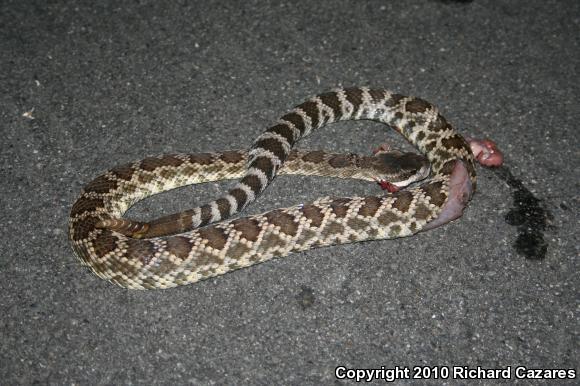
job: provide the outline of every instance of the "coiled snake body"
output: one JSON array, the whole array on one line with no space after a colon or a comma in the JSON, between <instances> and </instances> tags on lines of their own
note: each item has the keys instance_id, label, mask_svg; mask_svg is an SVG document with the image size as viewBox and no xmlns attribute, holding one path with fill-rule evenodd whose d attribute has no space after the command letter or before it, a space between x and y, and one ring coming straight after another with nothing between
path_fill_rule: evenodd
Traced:
<instances>
[{"instance_id":1,"label":"coiled snake body","mask_svg":"<svg viewBox=\"0 0 580 386\"><path fill-rule=\"evenodd\" d=\"M435 227L460 216L475 187L476 177L473 155L468 144L438 112L436 108L422 99L404 96L384 90L361 88L348 88L321 94L297 106L256 139L249 153L239 152L209 153L189 155L167 155L148 159L110 170L87 185L72 208L69 223L69 234L74 250L80 261L100 277L121 286L134 289L167 288L190 283L295 252L317 247L376 239L386 239L407 236ZM361 172L347 171L352 165L373 164L372 160L351 156L327 155L321 152L300 153L291 150L297 141L323 125L337 121L366 119L385 123L401 134L425 155L431 166L431 178L420 186L386 195L342 198L323 198L309 204L274 210L263 214L221 221L241 210L256 198L274 178L286 160L299 162L295 169L301 169L305 163L320 165L319 170L310 173L347 176L372 180L373 165ZM137 201L156 193L189 184L238 177L243 177L226 195L206 205L146 223L141 223L121 218L124 212ZM407 185L416 177L407 175L401 177Z\"/></svg>"}]
</instances>

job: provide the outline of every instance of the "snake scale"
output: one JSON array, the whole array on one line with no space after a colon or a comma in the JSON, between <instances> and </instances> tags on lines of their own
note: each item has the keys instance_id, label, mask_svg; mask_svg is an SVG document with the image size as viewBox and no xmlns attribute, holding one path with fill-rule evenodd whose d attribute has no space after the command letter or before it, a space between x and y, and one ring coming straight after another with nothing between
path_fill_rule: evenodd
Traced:
<instances>
[{"instance_id":1,"label":"snake scale","mask_svg":"<svg viewBox=\"0 0 580 386\"><path fill-rule=\"evenodd\" d=\"M155 157L112 169L86 185L72 208L69 221L69 235L76 256L98 276L120 286L133 289L169 288L194 282L295 252L331 245L408 236L432 228L459 217L475 189L476 179L474 155L465 139L458 134L434 106L420 98L408 97L385 90L360 87L339 89L316 96L298 105L257 138L249 152L235 152L167 155ZM259 196L279 172L284 172L284 163L299 160L322 166L311 174L348 174L345 167L374 162L353 156L327 155L322 152L299 153L292 149L296 142L322 126L337 121L363 119L382 122L401 134L427 158L431 168L431 176L425 183L389 194L373 196L340 198L325 197L308 204L273 210L263 214L224 220L240 211ZM236 185L220 198L200 207L144 223L121 218L125 211L136 202L150 195L189 184L241 177ZM350 177L373 180L372 172L362 176L351 171ZM400 178L407 184L417 178L407 175Z\"/></svg>"}]
</instances>

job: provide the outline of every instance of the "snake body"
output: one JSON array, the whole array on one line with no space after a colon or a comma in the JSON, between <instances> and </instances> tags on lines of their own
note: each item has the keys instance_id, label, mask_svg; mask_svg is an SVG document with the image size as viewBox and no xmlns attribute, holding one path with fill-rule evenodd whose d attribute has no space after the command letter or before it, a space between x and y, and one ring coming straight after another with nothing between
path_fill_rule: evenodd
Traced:
<instances>
[{"instance_id":1,"label":"snake body","mask_svg":"<svg viewBox=\"0 0 580 386\"><path fill-rule=\"evenodd\" d=\"M459 203L459 214L475 188L476 178L473 155L468 144L431 104L419 98L409 97L383 90L364 88L337 89L314 97L297 106L257 138L249 152L208 153L189 155L168 155L150 158L110 170L86 185L71 211L69 223L69 236L77 257L98 276L120 286L135 289L169 288L194 282L295 252L331 245L408 236L439 225L459 215L447 214L445 208ZM355 172L350 166L375 162L354 156L328 155L321 152L300 153L292 150L297 141L324 125L341 120L373 120L387 124L406 138L427 158L431 166L431 178L422 185L387 195L340 198L325 197L308 204L273 210L263 214L227 220L223 220L240 211L259 196L279 172L293 173L291 163L299 159L296 168L299 173L306 163L313 163L311 174L335 175L373 180L373 166ZM194 183L241 177L240 181L225 195L203 206L146 223L141 223L121 218L125 211L137 201L159 192ZM464 171L466 189L460 190L459 201L453 199L458 168ZM416 178L409 174L400 178L408 183Z\"/></svg>"}]
</instances>

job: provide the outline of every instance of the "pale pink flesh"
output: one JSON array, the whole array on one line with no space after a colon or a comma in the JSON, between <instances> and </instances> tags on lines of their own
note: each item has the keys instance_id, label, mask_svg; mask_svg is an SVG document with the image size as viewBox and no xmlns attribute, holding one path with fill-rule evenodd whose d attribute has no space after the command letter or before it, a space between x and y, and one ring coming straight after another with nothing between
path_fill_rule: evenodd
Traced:
<instances>
[{"instance_id":1,"label":"pale pink flesh","mask_svg":"<svg viewBox=\"0 0 580 386\"><path fill-rule=\"evenodd\" d=\"M450 185L449 196L443 208L438 217L427 224L422 230L429 230L445 224L458 218L462 215L464 209L470 199L473 192L471 181L464 163L462 161L456 160L451 176ZM479 140L466 138L476 159L481 165L489 167L497 167L502 165L503 161L503 155L494 142L490 140Z\"/></svg>"},{"instance_id":2,"label":"pale pink flesh","mask_svg":"<svg viewBox=\"0 0 580 386\"><path fill-rule=\"evenodd\" d=\"M472 195L472 184L465 165L462 161L458 160L455 163L453 171L450 180L449 196L443 208L438 217L425 225L422 230L429 230L447 223L461 217L464 209Z\"/></svg>"},{"instance_id":3,"label":"pale pink flesh","mask_svg":"<svg viewBox=\"0 0 580 386\"><path fill-rule=\"evenodd\" d=\"M469 138L466 138L470 146L475 158L481 165L489 167L497 167L502 165L503 161L503 155L494 142L488 139L481 140Z\"/></svg>"}]
</instances>

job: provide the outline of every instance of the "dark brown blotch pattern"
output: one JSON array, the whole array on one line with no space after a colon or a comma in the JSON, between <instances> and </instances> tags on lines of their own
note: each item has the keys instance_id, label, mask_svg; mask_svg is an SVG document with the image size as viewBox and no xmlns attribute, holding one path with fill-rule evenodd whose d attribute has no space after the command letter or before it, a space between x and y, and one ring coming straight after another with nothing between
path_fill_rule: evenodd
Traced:
<instances>
[{"instance_id":1,"label":"dark brown blotch pattern","mask_svg":"<svg viewBox=\"0 0 580 386\"><path fill-rule=\"evenodd\" d=\"M436 181L420 187L426 196L430 198L430 203L436 205L434 206L441 207L446 202L447 196L442 190L443 186L443 182L440 181Z\"/></svg>"},{"instance_id":2,"label":"dark brown blotch pattern","mask_svg":"<svg viewBox=\"0 0 580 386\"><path fill-rule=\"evenodd\" d=\"M358 231L367 229L369 225L368 222L363 220L359 218L353 217L348 220L347 225L351 228Z\"/></svg>"},{"instance_id":3,"label":"dark brown blotch pattern","mask_svg":"<svg viewBox=\"0 0 580 386\"><path fill-rule=\"evenodd\" d=\"M221 154L220 157L221 160L226 163L230 163L235 164L241 162L244 158L243 154L238 151L226 151Z\"/></svg>"},{"instance_id":4,"label":"dark brown blotch pattern","mask_svg":"<svg viewBox=\"0 0 580 386\"><path fill-rule=\"evenodd\" d=\"M442 115L438 114L435 120L434 120L430 123L429 128L432 132L433 131L437 132L445 130L448 125L447 121L446 120Z\"/></svg>"},{"instance_id":5,"label":"dark brown blotch pattern","mask_svg":"<svg viewBox=\"0 0 580 386\"><path fill-rule=\"evenodd\" d=\"M295 128L299 130L301 134L304 134L306 127L304 120L301 115L295 112L291 112L283 116L281 119L291 123Z\"/></svg>"},{"instance_id":6,"label":"dark brown blotch pattern","mask_svg":"<svg viewBox=\"0 0 580 386\"><path fill-rule=\"evenodd\" d=\"M372 196L370 197L365 197L363 205L359 208L358 214L366 217L370 217L374 216L380 207L381 205L381 200L377 197Z\"/></svg>"},{"instance_id":7,"label":"dark brown blotch pattern","mask_svg":"<svg viewBox=\"0 0 580 386\"><path fill-rule=\"evenodd\" d=\"M137 181L138 183L143 184L147 184L152 181L156 178L156 175L155 175L151 173L140 173L138 176Z\"/></svg>"},{"instance_id":8,"label":"dark brown blotch pattern","mask_svg":"<svg viewBox=\"0 0 580 386\"><path fill-rule=\"evenodd\" d=\"M166 246L168 251L180 259L185 260L189 255L192 249L192 245L187 237L179 236L174 236L167 239Z\"/></svg>"},{"instance_id":9,"label":"dark brown blotch pattern","mask_svg":"<svg viewBox=\"0 0 580 386\"><path fill-rule=\"evenodd\" d=\"M185 161L180 158L176 155L172 154L167 154L169 155L163 155L161 158L163 166L180 167Z\"/></svg>"},{"instance_id":10,"label":"dark brown blotch pattern","mask_svg":"<svg viewBox=\"0 0 580 386\"><path fill-rule=\"evenodd\" d=\"M326 238L330 236L335 236L342 234L345 230L343 225L337 222L329 222L324 228L321 233L324 238Z\"/></svg>"},{"instance_id":11,"label":"dark brown blotch pattern","mask_svg":"<svg viewBox=\"0 0 580 386\"><path fill-rule=\"evenodd\" d=\"M214 162L214 158L213 154L209 153L198 153L200 154L195 154L189 155L189 162L193 164L206 165L212 164Z\"/></svg>"},{"instance_id":12,"label":"dark brown blotch pattern","mask_svg":"<svg viewBox=\"0 0 580 386\"><path fill-rule=\"evenodd\" d=\"M330 204L330 206L333 212L337 218L342 218L346 216L348 211L349 206L347 205L349 204L351 200L347 198L340 198L333 200Z\"/></svg>"},{"instance_id":13,"label":"dark brown blotch pattern","mask_svg":"<svg viewBox=\"0 0 580 386\"><path fill-rule=\"evenodd\" d=\"M431 210L424 205L420 204L415 208L415 212L414 217L419 220L429 220L432 214Z\"/></svg>"},{"instance_id":14,"label":"dark brown blotch pattern","mask_svg":"<svg viewBox=\"0 0 580 386\"><path fill-rule=\"evenodd\" d=\"M210 204L206 204L201 207L200 212L200 226L208 225L213 216L212 215L212 209Z\"/></svg>"},{"instance_id":15,"label":"dark brown blotch pattern","mask_svg":"<svg viewBox=\"0 0 580 386\"><path fill-rule=\"evenodd\" d=\"M397 237L401 232L401 226L397 224L394 224L389 230L389 236L392 237Z\"/></svg>"},{"instance_id":16,"label":"dark brown blotch pattern","mask_svg":"<svg viewBox=\"0 0 580 386\"><path fill-rule=\"evenodd\" d=\"M169 166L174 167L180 166L184 161L171 155L166 155L161 157L154 157L146 158L140 162L140 168L146 171L154 171L156 168Z\"/></svg>"},{"instance_id":17,"label":"dark brown blotch pattern","mask_svg":"<svg viewBox=\"0 0 580 386\"><path fill-rule=\"evenodd\" d=\"M394 203L393 201L392 207L404 213L407 212L413 200L413 196L411 192L406 191L402 191L397 193L394 195Z\"/></svg>"},{"instance_id":18,"label":"dark brown blotch pattern","mask_svg":"<svg viewBox=\"0 0 580 386\"><path fill-rule=\"evenodd\" d=\"M291 236L295 236L298 229L298 224L293 216L281 210L274 210L265 214L266 219L267 217L268 222L280 228L280 231L286 234Z\"/></svg>"},{"instance_id":19,"label":"dark brown blotch pattern","mask_svg":"<svg viewBox=\"0 0 580 386\"><path fill-rule=\"evenodd\" d=\"M127 239L127 246L126 255L129 260L134 260L139 261L146 265L151 261L154 256L155 250L155 246L151 241L147 240Z\"/></svg>"},{"instance_id":20,"label":"dark brown blotch pattern","mask_svg":"<svg viewBox=\"0 0 580 386\"><path fill-rule=\"evenodd\" d=\"M349 88L344 90L345 94L345 97L349 103L350 103L354 106L355 110L362 104L362 97L363 91L359 88Z\"/></svg>"},{"instance_id":21,"label":"dark brown blotch pattern","mask_svg":"<svg viewBox=\"0 0 580 386\"><path fill-rule=\"evenodd\" d=\"M257 220L250 218L240 218L232 222L233 228L237 231L241 233L241 237L249 241L253 242L257 241L261 231L261 229Z\"/></svg>"},{"instance_id":22,"label":"dark brown blotch pattern","mask_svg":"<svg viewBox=\"0 0 580 386\"><path fill-rule=\"evenodd\" d=\"M429 143L425 145L425 149L427 152L431 152L437 145L437 144L434 140L433 142L429 142Z\"/></svg>"},{"instance_id":23,"label":"dark brown blotch pattern","mask_svg":"<svg viewBox=\"0 0 580 386\"><path fill-rule=\"evenodd\" d=\"M86 198L84 197L77 200L72 206L70 216L75 217L87 212L92 212L99 208L103 207L104 203L102 198Z\"/></svg>"},{"instance_id":24,"label":"dark brown blotch pattern","mask_svg":"<svg viewBox=\"0 0 580 386\"><path fill-rule=\"evenodd\" d=\"M381 225L386 226L391 224L400 220L400 219L395 213L388 211L386 211L380 214L377 218L378 221Z\"/></svg>"},{"instance_id":25,"label":"dark brown blotch pattern","mask_svg":"<svg viewBox=\"0 0 580 386\"><path fill-rule=\"evenodd\" d=\"M265 173L266 177L267 175L268 181L272 179L274 175L274 166L271 159L269 157L265 156L259 156L250 163L250 167L253 167L258 169Z\"/></svg>"},{"instance_id":26,"label":"dark brown blotch pattern","mask_svg":"<svg viewBox=\"0 0 580 386\"><path fill-rule=\"evenodd\" d=\"M235 243L237 244L231 246L228 250L227 254L230 259L237 260L241 259L241 258L249 252L250 252L251 248L241 243ZM231 263L227 266L231 269L234 269L241 268L241 265L237 263Z\"/></svg>"},{"instance_id":27,"label":"dark brown blotch pattern","mask_svg":"<svg viewBox=\"0 0 580 386\"><path fill-rule=\"evenodd\" d=\"M259 252L255 254L251 254L248 259L252 262L258 262L262 260L260 254L264 252L268 252L272 248L278 246L282 246L286 244L286 241L278 234L271 232L265 232L259 247L258 250ZM275 256L279 255L279 251L273 252L274 257Z\"/></svg>"},{"instance_id":28,"label":"dark brown blotch pattern","mask_svg":"<svg viewBox=\"0 0 580 386\"><path fill-rule=\"evenodd\" d=\"M180 173L180 172L178 169L174 168L165 168L167 169L163 169L157 173L163 178L166 179L172 179Z\"/></svg>"},{"instance_id":29,"label":"dark brown blotch pattern","mask_svg":"<svg viewBox=\"0 0 580 386\"><path fill-rule=\"evenodd\" d=\"M303 206L301 210L304 217L308 220L310 220L310 225L314 227L318 227L321 225L324 218L324 215L321 209L316 206L311 204L312 205L307 205Z\"/></svg>"},{"instance_id":30,"label":"dark brown blotch pattern","mask_svg":"<svg viewBox=\"0 0 580 386\"><path fill-rule=\"evenodd\" d=\"M225 198L220 198L215 201L217 206L220 213L221 219L226 218L230 215L230 211L231 207L230 202Z\"/></svg>"},{"instance_id":31,"label":"dark brown blotch pattern","mask_svg":"<svg viewBox=\"0 0 580 386\"><path fill-rule=\"evenodd\" d=\"M199 233L200 237L206 240L206 245L207 245L217 250L221 250L225 245L227 241L227 237L225 233L222 229L218 228L215 226L211 226L199 229Z\"/></svg>"},{"instance_id":32,"label":"dark brown blotch pattern","mask_svg":"<svg viewBox=\"0 0 580 386\"><path fill-rule=\"evenodd\" d=\"M439 171L440 174L447 175L451 175L454 169L456 160L451 160L444 163Z\"/></svg>"},{"instance_id":33,"label":"dark brown blotch pattern","mask_svg":"<svg viewBox=\"0 0 580 386\"><path fill-rule=\"evenodd\" d=\"M278 139L274 138L266 138L258 141L254 144L254 148L260 148L264 150L268 151L275 155L279 160L283 162L286 158L287 154L282 144Z\"/></svg>"},{"instance_id":34,"label":"dark brown blotch pattern","mask_svg":"<svg viewBox=\"0 0 580 386\"><path fill-rule=\"evenodd\" d=\"M374 103L378 103L385 99L385 91L383 90L372 89L368 91Z\"/></svg>"},{"instance_id":35,"label":"dark brown blotch pattern","mask_svg":"<svg viewBox=\"0 0 580 386\"><path fill-rule=\"evenodd\" d=\"M298 106L298 108L299 108L310 118L312 127L315 128L319 127L319 111L318 107L316 103L312 101L307 101Z\"/></svg>"},{"instance_id":36,"label":"dark brown blotch pattern","mask_svg":"<svg viewBox=\"0 0 580 386\"><path fill-rule=\"evenodd\" d=\"M309 152L302 157L302 160L306 162L319 163L323 161L325 157L325 152L321 150L317 150Z\"/></svg>"},{"instance_id":37,"label":"dark brown blotch pattern","mask_svg":"<svg viewBox=\"0 0 580 386\"><path fill-rule=\"evenodd\" d=\"M73 230L73 240L82 240L87 239L91 232L95 230L95 226L101 219L97 216L88 216L75 224Z\"/></svg>"},{"instance_id":38,"label":"dark brown blotch pattern","mask_svg":"<svg viewBox=\"0 0 580 386\"><path fill-rule=\"evenodd\" d=\"M247 201L247 195L244 190L237 188L230 191L229 192L230 195L234 197L237 203L237 208L238 212L240 210L246 205Z\"/></svg>"},{"instance_id":39,"label":"dark brown blotch pattern","mask_svg":"<svg viewBox=\"0 0 580 386\"><path fill-rule=\"evenodd\" d=\"M337 168L342 168L350 166L352 164L353 156L346 154L339 154L330 158L328 162L332 167Z\"/></svg>"},{"instance_id":40,"label":"dark brown blotch pattern","mask_svg":"<svg viewBox=\"0 0 580 386\"><path fill-rule=\"evenodd\" d=\"M435 151L435 155L439 162L440 162L447 160L454 160L455 158L455 156L446 149L441 148L437 148Z\"/></svg>"},{"instance_id":41,"label":"dark brown blotch pattern","mask_svg":"<svg viewBox=\"0 0 580 386\"><path fill-rule=\"evenodd\" d=\"M288 143L292 146L293 145L295 140L294 137L294 132L288 125L284 124L278 124L267 130L270 132L275 133L285 138Z\"/></svg>"},{"instance_id":42,"label":"dark brown blotch pattern","mask_svg":"<svg viewBox=\"0 0 580 386\"><path fill-rule=\"evenodd\" d=\"M471 150L470 149L465 140L460 136L456 134L447 138L443 138L441 141L442 145L447 148L462 149L463 149L469 152Z\"/></svg>"},{"instance_id":43,"label":"dark brown blotch pattern","mask_svg":"<svg viewBox=\"0 0 580 386\"><path fill-rule=\"evenodd\" d=\"M112 173L118 178L122 180L128 181L131 180L135 170L132 166L128 164L126 165L121 166L111 169L111 173Z\"/></svg>"},{"instance_id":44,"label":"dark brown blotch pattern","mask_svg":"<svg viewBox=\"0 0 580 386\"><path fill-rule=\"evenodd\" d=\"M93 192L101 194L106 193L117 188L118 184L117 181L109 179L106 175L101 175L95 179L85 186L84 191L87 192Z\"/></svg>"},{"instance_id":45,"label":"dark brown blotch pattern","mask_svg":"<svg viewBox=\"0 0 580 386\"><path fill-rule=\"evenodd\" d=\"M405 98L405 96L400 94L395 94L397 93L393 94L392 94L390 98L386 101L387 106L392 107L397 107L401 100Z\"/></svg>"},{"instance_id":46,"label":"dark brown blotch pattern","mask_svg":"<svg viewBox=\"0 0 580 386\"><path fill-rule=\"evenodd\" d=\"M219 265L223 263L223 260L209 252L204 251L200 251L196 256L196 260L195 264L199 267L203 267L206 269L202 269L198 272L202 275L206 277L210 277L215 276L215 267L208 267L215 264Z\"/></svg>"},{"instance_id":47,"label":"dark brown blotch pattern","mask_svg":"<svg viewBox=\"0 0 580 386\"><path fill-rule=\"evenodd\" d=\"M408 112L415 113L422 113L426 111L432 107L430 103L422 99L418 98L414 98L406 103L405 107Z\"/></svg>"},{"instance_id":48,"label":"dark brown blotch pattern","mask_svg":"<svg viewBox=\"0 0 580 386\"><path fill-rule=\"evenodd\" d=\"M262 190L262 185L261 181L258 176L254 175L247 175L240 181L249 187L253 191L255 195L259 194Z\"/></svg>"},{"instance_id":49,"label":"dark brown blotch pattern","mask_svg":"<svg viewBox=\"0 0 580 386\"><path fill-rule=\"evenodd\" d=\"M111 231L107 230L102 230L98 235L93 242L93 247L95 251L96 256L100 258L104 257L107 254L113 251L117 248L117 237L114 236Z\"/></svg>"},{"instance_id":50,"label":"dark brown blotch pattern","mask_svg":"<svg viewBox=\"0 0 580 386\"><path fill-rule=\"evenodd\" d=\"M336 93L334 92L330 92L320 95L319 97L323 104L331 108L335 117L339 117L341 114L341 104L339 99Z\"/></svg>"}]
</instances>

